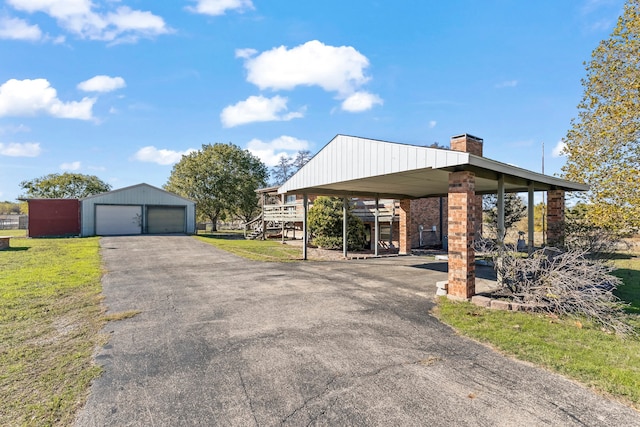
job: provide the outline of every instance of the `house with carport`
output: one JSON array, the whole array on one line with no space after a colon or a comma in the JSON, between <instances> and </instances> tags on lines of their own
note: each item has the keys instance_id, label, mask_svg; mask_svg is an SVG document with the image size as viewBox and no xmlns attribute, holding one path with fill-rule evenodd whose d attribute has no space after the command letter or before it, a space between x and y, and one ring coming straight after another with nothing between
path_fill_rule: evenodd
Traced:
<instances>
[{"instance_id":1,"label":"house with carport","mask_svg":"<svg viewBox=\"0 0 640 427\"><path fill-rule=\"evenodd\" d=\"M446 230L448 252L448 296L465 300L475 294L475 261L474 242L480 235L482 223L482 194L498 194L498 236L504 229L504 194L508 192L528 193L528 247L533 248L533 220L534 192L547 192L548 243L552 244L563 239L561 224L564 220L565 192L586 191L588 186L535 172L483 157L483 140L468 133L451 137L450 150L343 135L337 135L306 164L277 190L281 196L302 195L301 213L303 245L303 258L307 259L308 234L306 218L310 196L327 195L344 198L345 211L351 197L374 199L375 235L379 237L378 202L383 198L398 200L398 245L400 254L410 254L417 230L412 225L412 213L423 199L446 198ZM346 214L343 237L346 243ZM376 255L379 245L375 244Z\"/></svg>"}]
</instances>

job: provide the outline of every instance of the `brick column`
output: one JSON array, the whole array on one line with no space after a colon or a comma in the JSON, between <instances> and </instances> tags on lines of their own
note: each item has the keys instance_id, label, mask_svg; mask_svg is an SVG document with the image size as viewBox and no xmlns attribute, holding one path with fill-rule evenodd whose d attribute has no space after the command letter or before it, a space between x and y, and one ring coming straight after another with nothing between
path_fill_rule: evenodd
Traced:
<instances>
[{"instance_id":1,"label":"brick column","mask_svg":"<svg viewBox=\"0 0 640 427\"><path fill-rule=\"evenodd\" d=\"M564 243L564 228L565 196L565 192L562 190L549 190L547 193L548 200L547 205L547 223L548 227L547 236L547 241L550 246L562 246Z\"/></svg>"},{"instance_id":2,"label":"brick column","mask_svg":"<svg viewBox=\"0 0 640 427\"><path fill-rule=\"evenodd\" d=\"M475 193L475 174L467 171L449 173L448 215L448 295L455 299L468 299L475 294L475 264L473 244L475 237L476 198Z\"/></svg>"},{"instance_id":3,"label":"brick column","mask_svg":"<svg viewBox=\"0 0 640 427\"><path fill-rule=\"evenodd\" d=\"M399 205L399 238L398 236L399 244L399 254L411 254L411 242L412 238L411 229L411 199L401 199Z\"/></svg>"},{"instance_id":4,"label":"brick column","mask_svg":"<svg viewBox=\"0 0 640 427\"><path fill-rule=\"evenodd\" d=\"M450 149L454 151L466 152L478 156L483 156L483 139L469 134L464 134L460 135L454 136L450 138ZM481 216L483 207L482 200L482 196L475 196L475 209L479 218L475 223L475 232L479 239L482 235L482 229L483 225Z\"/></svg>"}]
</instances>

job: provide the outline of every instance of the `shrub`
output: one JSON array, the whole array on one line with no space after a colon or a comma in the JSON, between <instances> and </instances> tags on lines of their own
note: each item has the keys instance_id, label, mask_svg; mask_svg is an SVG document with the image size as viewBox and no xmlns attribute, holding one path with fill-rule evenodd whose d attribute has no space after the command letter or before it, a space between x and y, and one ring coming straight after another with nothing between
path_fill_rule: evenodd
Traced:
<instances>
[{"instance_id":1,"label":"shrub","mask_svg":"<svg viewBox=\"0 0 640 427\"><path fill-rule=\"evenodd\" d=\"M311 232L314 243L320 247L328 249L341 249L343 246L342 236L343 230L343 200L335 197L326 197L322 196L317 198L309 211L308 218L309 231ZM364 247L366 240L364 226L360 218L354 215L352 211L352 207L349 205L347 211L347 223L348 227L347 246L347 250L359 250Z\"/></svg>"}]
</instances>

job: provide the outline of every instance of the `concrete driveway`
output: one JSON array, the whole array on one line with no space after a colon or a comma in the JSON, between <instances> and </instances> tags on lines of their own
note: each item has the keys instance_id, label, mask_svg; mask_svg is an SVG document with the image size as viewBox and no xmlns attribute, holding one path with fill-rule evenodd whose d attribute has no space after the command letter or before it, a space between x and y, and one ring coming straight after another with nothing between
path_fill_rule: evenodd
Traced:
<instances>
[{"instance_id":1,"label":"concrete driveway","mask_svg":"<svg viewBox=\"0 0 640 427\"><path fill-rule=\"evenodd\" d=\"M640 414L625 406L602 397L565 378L503 356L468 339L462 338L429 314L436 282L446 274L430 268L421 256L342 262L257 263L241 259L187 236L104 237L101 242L106 271L103 281L106 304L111 312L142 310L135 318L107 324L110 341L97 355L97 362L104 366L104 374L93 383L89 400L77 419L77 426L272 426L276 425L427 426L640 426Z\"/></svg>"}]
</instances>

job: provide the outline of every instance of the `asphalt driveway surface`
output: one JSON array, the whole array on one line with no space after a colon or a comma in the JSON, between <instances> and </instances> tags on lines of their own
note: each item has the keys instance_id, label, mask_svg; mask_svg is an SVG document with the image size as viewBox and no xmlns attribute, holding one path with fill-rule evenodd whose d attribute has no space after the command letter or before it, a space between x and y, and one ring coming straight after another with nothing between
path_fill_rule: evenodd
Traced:
<instances>
[{"instance_id":1,"label":"asphalt driveway surface","mask_svg":"<svg viewBox=\"0 0 640 427\"><path fill-rule=\"evenodd\" d=\"M104 237L101 242L106 271L103 281L105 302L111 312L141 310L136 317L106 325L111 340L95 357L105 373L93 383L89 400L77 418L77 426L272 426L276 425L459 426L640 426L640 414L560 376L508 358L457 334L430 315L436 280L442 280L445 274L428 268L421 256L342 262L261 263L244 260L187 236Z\"/></svg>"}]
</instances>

